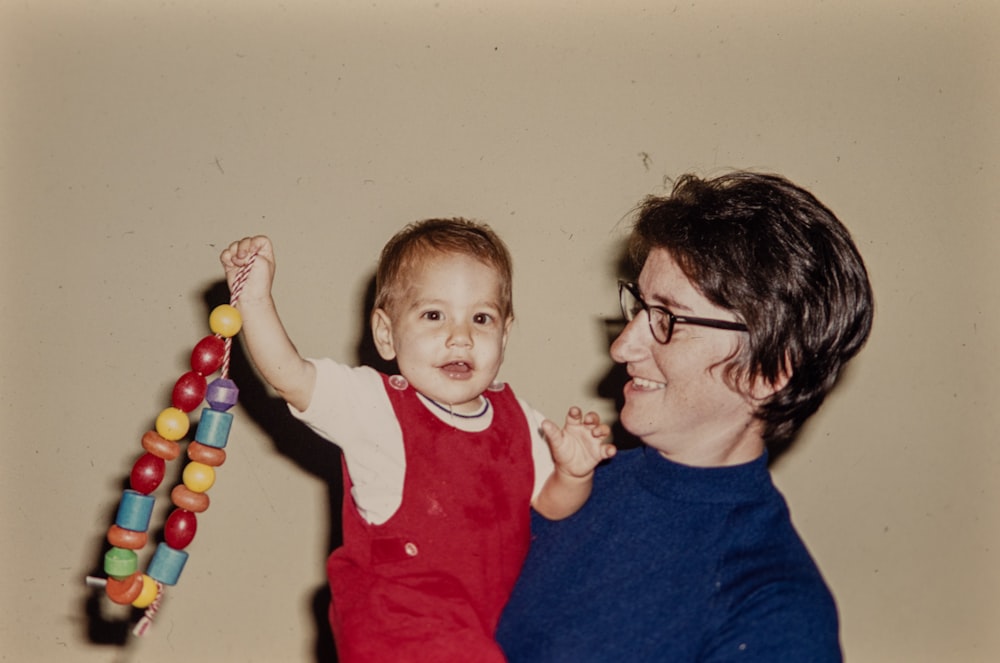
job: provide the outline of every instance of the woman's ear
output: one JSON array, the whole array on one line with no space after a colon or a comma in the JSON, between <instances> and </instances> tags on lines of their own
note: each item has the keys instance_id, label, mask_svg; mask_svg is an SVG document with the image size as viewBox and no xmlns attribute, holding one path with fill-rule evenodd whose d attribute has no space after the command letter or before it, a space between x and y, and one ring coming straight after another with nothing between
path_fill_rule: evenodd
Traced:
<instances>
[{"instance_id":1,"label":"woman's ear","mask_svg":"<svg viewBox=\"0 0 1000 663\"><path fill-rule=\"evenodd\" d=\"M377 351L383 360L390 361L396 357L396 352L394 348L392 330L392 322L390 317L386 311L380 308L372 310L371 324L374 343Z\"/></svg>"},{"instance_id":2,"label":"woman's ear","mask_svg":"<svg viewBox=\"0 0 1000 663\"><path fill-rule=\"evenodd\" d=\"M786 354L784 365L776 378L772 382L760 376L756 377L749 386L749 394L754 400L763 401L769 398L782 389L787 385L791 377L793 371L790 357Z\"/></svg>"}]
</instances>

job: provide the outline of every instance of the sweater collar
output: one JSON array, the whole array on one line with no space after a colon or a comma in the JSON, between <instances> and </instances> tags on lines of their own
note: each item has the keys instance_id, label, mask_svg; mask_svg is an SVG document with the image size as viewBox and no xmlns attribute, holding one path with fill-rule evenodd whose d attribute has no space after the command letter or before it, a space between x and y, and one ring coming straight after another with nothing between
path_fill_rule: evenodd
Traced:
<instances>
[{"instance_id":1,"label":"sweater collar","mask_svg":"<svg viewBox=\"0 0 1000 663\"><path fill-rule=\"evenodd\" d=\"M661 497L691 502L720 503L739 503L760 499L774 490L768 466L768 455L766 451L758 458L748 463L733 466L715 467L697 467L680 464L666 459L655 449L644 446L639 450L642 456L637 466L637 479L646 490Z\"/></svg>"}]
</instances>

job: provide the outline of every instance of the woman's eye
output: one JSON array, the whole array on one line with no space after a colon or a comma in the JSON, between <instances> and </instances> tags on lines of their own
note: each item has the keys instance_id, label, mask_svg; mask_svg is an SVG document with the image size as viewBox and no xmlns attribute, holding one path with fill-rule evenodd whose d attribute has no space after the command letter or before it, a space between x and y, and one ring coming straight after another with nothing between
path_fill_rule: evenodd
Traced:
<instances>
[{"instance_id":1,"label":"woman's eye","mask_svg":"<svg viewBox=\"0 0 1000 663\"><path fill-rule=\"evenodd\" d=\"M655 327L660 330L661 333L665 338L670 330L670 321L668 316L662 311L656 308L651 307L650 310L651 320L651 324Z\"/></svg>"}]
</instances>

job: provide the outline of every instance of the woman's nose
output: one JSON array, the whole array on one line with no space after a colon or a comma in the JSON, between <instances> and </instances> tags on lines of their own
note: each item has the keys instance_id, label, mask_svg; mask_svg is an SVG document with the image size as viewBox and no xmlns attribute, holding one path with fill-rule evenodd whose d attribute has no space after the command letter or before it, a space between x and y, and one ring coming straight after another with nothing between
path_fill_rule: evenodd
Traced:
<instances>
[{"instance_id":1,"label":"woman's nose","mask_svg":"<svg viewBox=\"0 0 1000 663\"><path fill-rule=\"evenodd\" d=\"M641 316L637 316L628 322L611 345L610 356L616 363L628 363L641 357L644 350L649 345L644 340L644 336L651 336L644 318L640 320Z\"/></svg>"}]
</instances>

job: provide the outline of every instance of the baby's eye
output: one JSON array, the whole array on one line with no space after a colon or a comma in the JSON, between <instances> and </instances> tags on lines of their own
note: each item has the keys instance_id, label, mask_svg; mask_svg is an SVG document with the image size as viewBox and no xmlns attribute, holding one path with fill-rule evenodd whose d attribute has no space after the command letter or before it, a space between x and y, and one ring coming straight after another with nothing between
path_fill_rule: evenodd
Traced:
<instances>
[{"instance_id":1,"label":"baby's eye","mask_svg":"<svg viewBox=\"0 0 1000 663\"><path fill-rule=\"evenodd\" d=\"M484 325L490 324L494 319L492 315L487 313L478 313L473 316L473 320L475 324Z\"/></svg>"},{"instance_id":2,"label":"baby's eye","mask_svg":"<svg viewBox=\"0 0 1000 663\"><path fill-rule=\"evenodd\" d=\"M439 321L444 317L440 311L432 310L430 311L425 311L421 317L430 321Z\"/></svg>"}]
</instances>

